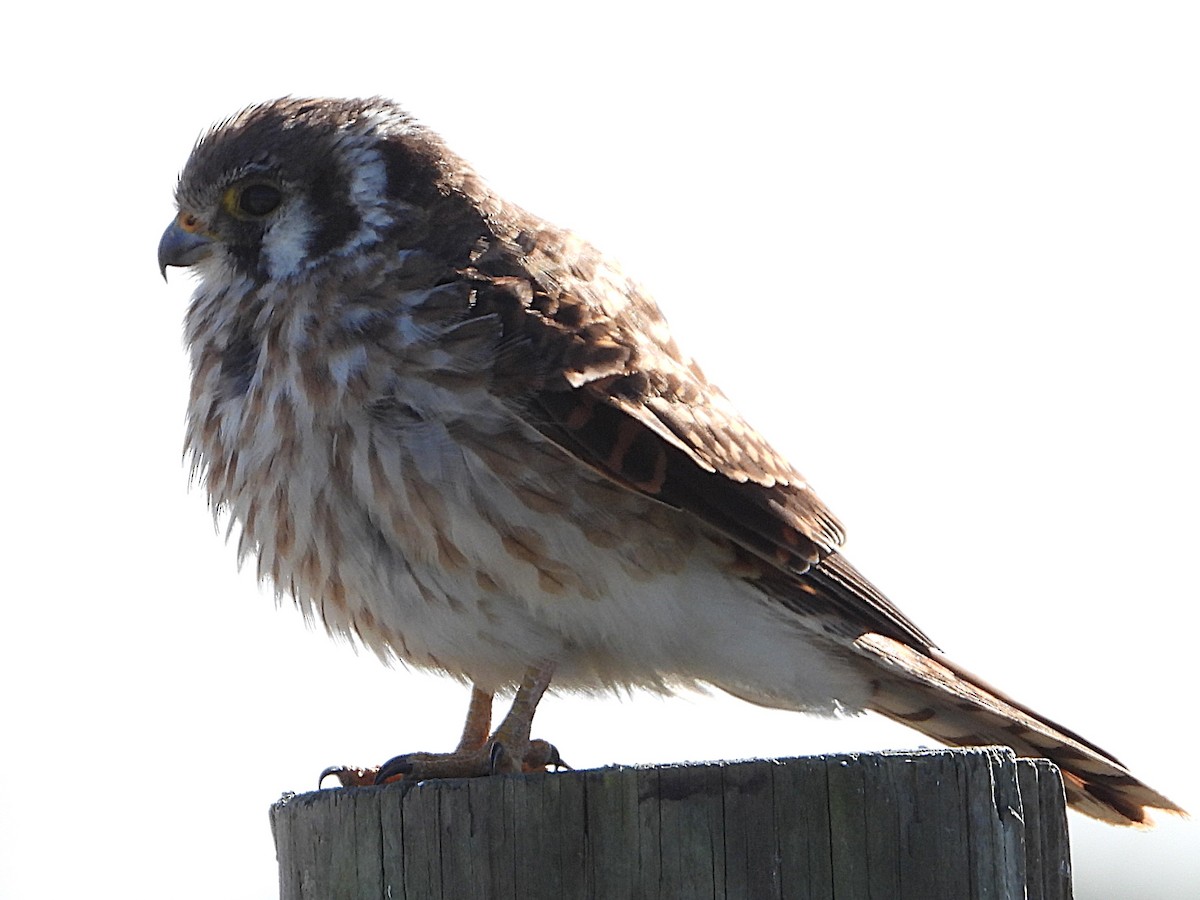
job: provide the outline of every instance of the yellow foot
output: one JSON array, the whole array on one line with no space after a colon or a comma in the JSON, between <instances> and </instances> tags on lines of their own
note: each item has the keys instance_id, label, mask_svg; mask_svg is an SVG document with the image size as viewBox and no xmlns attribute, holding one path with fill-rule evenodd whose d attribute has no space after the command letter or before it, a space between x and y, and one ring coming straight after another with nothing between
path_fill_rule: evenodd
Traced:
<instances>
[{"instance_id":1,"label":"yellow foot","mask_svg":"<svg viewBox=\"0 0 1200 900\"><path fill-rule=\"evenodd\" d=\"M466 723L457 748L451 753L411 753L392 758L378 768L331 767L320 773L319 786L327 776L335 776L344 787L374 785L405 779L417 781L435 778L454 778L477 777L495 774L543 771L548 767L569 769L554 746L546 741L530 738L530 727L535 709L550 681L554 666L540 663L527 669L518 688L509 712L499 727L489 735L493 694L477 686L473 688Z\"/></svg>"},{"instance_id":2,"label":"yellow foot","mask_svg":"<svg viewBox=\"0 0 1200 900\"><path fill-rule=\"evenodd\" d=\"M462 778L514 773L543 771L547 768L566 769L572 768L563 761L555 746L544 740L534 739L529 741L524 753L517 757L515 746L512 750L499 740L492 740L477 748L446 753L417 752L396 756L376 768L333 766L326 769L320 774L319 785L329 776L337 778L342 787L365 786L389 783L405 779L417 781L438 778Z\"/></svg>"}]
</instances>

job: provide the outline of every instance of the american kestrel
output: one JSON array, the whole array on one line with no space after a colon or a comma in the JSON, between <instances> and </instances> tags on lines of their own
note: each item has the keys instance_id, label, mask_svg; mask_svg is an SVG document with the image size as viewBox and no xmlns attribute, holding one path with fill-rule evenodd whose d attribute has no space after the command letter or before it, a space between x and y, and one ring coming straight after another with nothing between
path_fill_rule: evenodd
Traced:
<instances>
[{"instance_id":1,"label":"american kestrel","mask_svg":"<svg viewBox=\"0 0 1200 900\"><path fill-rule=\"evenodd\" d=\"M674 341L657 306L618 266L583 241L500 198L436 136L388 100L284 99L248 108L203 134L178 180L178 213L157 248L160 267L189 266L200 276L185 324L192 374L186 442L214 506L240 525L239 555L255 554L259 572L331 632L353 637L382 657L450 674L473 685L467 725L454 753L401 755L376 770L336 770L343 783L541 768L559 761L553 746L530 738L530 723L543 691L714 686L759 705L821 714L874 710L949 745L1002 744L1060 765L1071 805L1109 823L1144 823L1147 808L1182 811L1098 747L996 690L943 656L928 637L840 555L844 529L799 474L749 425ZM514 689L512 710L490 733L492 696Z\"/></svg>"}]
</instances>

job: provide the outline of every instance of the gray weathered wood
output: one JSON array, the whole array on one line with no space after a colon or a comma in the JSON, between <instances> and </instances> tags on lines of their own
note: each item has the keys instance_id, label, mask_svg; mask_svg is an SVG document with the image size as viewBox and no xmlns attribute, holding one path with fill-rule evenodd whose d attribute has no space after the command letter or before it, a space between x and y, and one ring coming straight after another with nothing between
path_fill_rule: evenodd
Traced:
<instances>
[{"instance_id":1,"label":"gray weathered wood","mask_svg":"<svg viewBox=\"0 0 1200 900\"><path fill-rule=\"evenodd\" d=\"M609 769L324 791L285 798L271 808L283 900L425 900L431 898L792 898L799 900L978 898L982 900L1070 900L1070 862L1061 776L1044 760L1019 760L1006 748L981 749L831 756L718 764Z\"/></svg>"}]
</instances>

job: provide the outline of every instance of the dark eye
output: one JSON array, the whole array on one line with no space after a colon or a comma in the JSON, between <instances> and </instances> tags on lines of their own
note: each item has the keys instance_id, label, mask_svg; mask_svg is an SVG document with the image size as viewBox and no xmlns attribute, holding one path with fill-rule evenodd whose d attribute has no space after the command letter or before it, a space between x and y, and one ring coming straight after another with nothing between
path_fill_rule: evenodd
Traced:
<instances>
[{"instance_id":1,"label":"dark eye","mask_svg":"<svg viewBox=\"0 0 1200 900\"><path fill-rule=\"evenodd\" d=\"M261 217L267 215L278 207L282 199L282 195L279 189L272 185L264 183L246 185L237 195L236 204L237 211L245 215L253 217Z\"/></svg>"}]
</instances>

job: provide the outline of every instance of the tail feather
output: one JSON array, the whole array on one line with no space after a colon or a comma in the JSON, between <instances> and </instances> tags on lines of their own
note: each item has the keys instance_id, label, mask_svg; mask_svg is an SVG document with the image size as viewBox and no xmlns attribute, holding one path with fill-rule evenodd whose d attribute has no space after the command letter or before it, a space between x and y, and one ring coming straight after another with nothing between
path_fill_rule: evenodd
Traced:
<instances>
[{"instance_id":1,"label":"tail feather","mask_svg":"<svg viewBox=\"0 0 1200 900\"><path fill-rule=\"evenodd\" d=\"M1048 758L1062 770L1068 804L1082 813L1112 824L1149 826L1152 822L1146 811L1151 808L1186 815L1181 808L1131 775L1118 759L1073 732L1034 712L934 651L923 652L891 638L869 632L856 640L855 648L876 664L875 692L868 707L946 744L960 746L1002 744L1012 747L1019 755Z\"/></svg>"}]
</instances>

